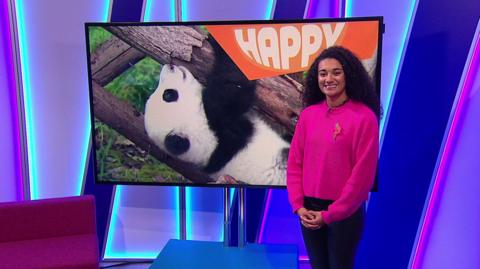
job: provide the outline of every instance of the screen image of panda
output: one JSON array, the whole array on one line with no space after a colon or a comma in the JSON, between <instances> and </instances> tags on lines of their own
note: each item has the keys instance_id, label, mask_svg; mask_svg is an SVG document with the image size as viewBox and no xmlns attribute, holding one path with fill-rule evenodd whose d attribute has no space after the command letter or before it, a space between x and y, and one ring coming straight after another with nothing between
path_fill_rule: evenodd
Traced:
<instances>
[{"instance_id":1,"label":"screen image of panda","mask_svg":"<svg viewBox=\"0 0 480 269\"><path fill-rule=\"evenodd\" d=\"M92 106L95 153L96 181L101 183L154 184L197 186L248 185L282 187L286 185L286 165L290 143L298 116L302 108L301 97L306 71L302 71L257 79L248 79L204 25L123 25L107 24L87 26L90 73L90 93ZM371 74L375 74L376 58L364 62Z\"/></svg>"}]
</instances>

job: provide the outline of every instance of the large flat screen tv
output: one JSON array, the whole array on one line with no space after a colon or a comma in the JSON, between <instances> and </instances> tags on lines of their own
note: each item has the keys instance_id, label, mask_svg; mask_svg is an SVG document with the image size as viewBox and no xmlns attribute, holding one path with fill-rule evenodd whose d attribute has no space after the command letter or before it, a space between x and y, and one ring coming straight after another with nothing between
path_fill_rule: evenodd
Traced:
<instances>
[{"instance_id":1,"label":"large flat screen tv","mask_svg":"<svg viewBox=\"0 0 480 269\"><path fill-rule=\"evenodd\" d=\"M297 117L302 109L301 95L306 71L323 49L336 45L347 47L361 59L375 83L378 94L380 89L381 37L383 26L381 17L284 21L191 22L179 23L85 23L86 32L93 140L96 177L96 183L202 186L231 186L284 187L286 183L286 160Z\"/></svg>"}]
</instances>

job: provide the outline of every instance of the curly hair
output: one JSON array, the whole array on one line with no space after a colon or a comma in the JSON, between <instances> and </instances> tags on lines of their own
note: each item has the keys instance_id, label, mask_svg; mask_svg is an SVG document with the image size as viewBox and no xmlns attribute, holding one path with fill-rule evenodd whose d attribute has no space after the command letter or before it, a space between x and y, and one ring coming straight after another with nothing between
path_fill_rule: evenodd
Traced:
<instances>
[{"instance_id":1,"label":"curly hair","mask_svg":"<svg viewBox=\"0 0 480 269\"><path fill-rule=\"evenodd\" d=\"M334 46L323 50L313 63L307 73L305 88L303 95L303 105L306 107L320 102L326 99L325 94L319 89L318 74L318 68L319 62L327 58L332 58L338 61L342 66L345 74L346 94L351 99L362 103L369 107L374 112L378 119L380 119L382 111L381 110L380 101L376 92L375 93L374 85L367 71L359 59L349 50L340 46Z\"/></svg>"}]
</instances>

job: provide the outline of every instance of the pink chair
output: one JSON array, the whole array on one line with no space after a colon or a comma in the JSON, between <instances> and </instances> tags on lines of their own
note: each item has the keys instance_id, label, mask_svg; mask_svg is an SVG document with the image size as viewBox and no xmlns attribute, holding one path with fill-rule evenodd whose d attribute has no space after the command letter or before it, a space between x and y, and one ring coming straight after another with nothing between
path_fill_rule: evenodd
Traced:
<instances>
[{"instance_id":1,"label":"pink chair","mask_svg":"<svg viewBox=\"0 0 480 269\"><path fill-rule=\"evenodd\" d=\"M62 269L79 268L99 268L98 240L96 230L94 197L90 195L85 196L58 198L18 202L0 203L0 268L57 268Z\"/></svg>"}]
</instances>

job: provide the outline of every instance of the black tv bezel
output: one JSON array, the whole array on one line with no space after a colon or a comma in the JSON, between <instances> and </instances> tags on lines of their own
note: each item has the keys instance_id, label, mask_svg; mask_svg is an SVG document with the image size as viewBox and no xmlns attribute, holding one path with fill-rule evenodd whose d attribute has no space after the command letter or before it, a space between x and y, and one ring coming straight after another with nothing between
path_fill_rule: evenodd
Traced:
<instances>
[{"instance_id":1,"label":"black tv bezel","mask_svg":"<svg viewBox=\"0 0 480 269\"><path fill-rule=\"evenodd\" d=\"M91 61L89 33L89 27L122 26L177 26L206 25L227 25L250 24L278 24L301 23L351 22L374 21L378 21L378 32L377 41L378 46L376 67L375 74L375 89L379 98L381 93L381 76L382 54L382 37L385 30L385 26L383 22L383 16L372 16L368 17L331 18L305 19L279 20L245 20L223 21L199 21L177 22L87 22L84 24L86 45L87 63L88 74L89 94L91 125L91 140L89 152L93 157L94 180L95 184L106 185L130 185L153 186L186 187L231 188L237 188L272 189L286 189L286 185L260 185L238 184L213 184L199 183L171 183L149 182L108 181L104 181L98 180L98 174L95 135L95 121L93 103L93 93L91 67Z\"/></svg>"}]
</instances>

